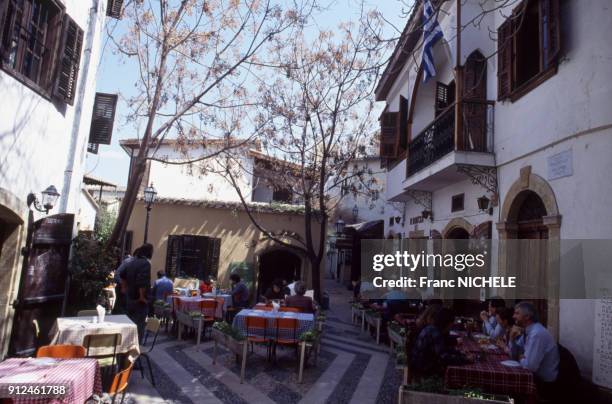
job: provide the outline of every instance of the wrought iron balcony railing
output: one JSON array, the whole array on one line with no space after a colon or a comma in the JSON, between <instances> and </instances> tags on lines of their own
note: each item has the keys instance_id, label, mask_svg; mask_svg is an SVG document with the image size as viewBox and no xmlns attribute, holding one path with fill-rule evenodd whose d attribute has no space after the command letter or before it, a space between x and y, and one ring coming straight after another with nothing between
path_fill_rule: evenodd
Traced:
<instances>
[{"instance_id":1,"label":"wrought iron balcony railing","mask_svg":"<svg viewBox=\"0 0 612 404\"><path fill-rule=\"evenodd\" d=\"M428 166L453 151L486 152L493 152L493 136L492 132L493 124L493 108L494 104L492 101L464 100L462 106L463 131L455 143L455 104L451 105L413 139L408 146L407 177Z\"/></svg>"}]
</instances>

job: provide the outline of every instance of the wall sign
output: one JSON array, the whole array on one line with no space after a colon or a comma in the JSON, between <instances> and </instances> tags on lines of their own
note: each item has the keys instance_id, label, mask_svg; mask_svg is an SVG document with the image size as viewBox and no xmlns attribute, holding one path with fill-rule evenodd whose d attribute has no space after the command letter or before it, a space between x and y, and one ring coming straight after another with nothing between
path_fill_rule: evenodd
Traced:
<instances>
[{"instance_id":1,"label":"wall sign","mask_svg":"<svg viewBox=\"0 0 612 404\"><path fill-rule=\"evenodd\" d=\"M548 157L547 160L548 176L548 180L552 180L573 175L572 154L572 148L567 150L559 153Z\"/></svg>"},{"instance_id":2,"label":"wall sign","mask_svg":"<svg viewBox=\"0 0 612 404\"><path fill-rule=\"evenodd\" d=\"M593 368L593 382L598 385L608 388L612 388L612 299L601 299L595 301L595 326L594 345Z\"/></svg>"}]
</instances>

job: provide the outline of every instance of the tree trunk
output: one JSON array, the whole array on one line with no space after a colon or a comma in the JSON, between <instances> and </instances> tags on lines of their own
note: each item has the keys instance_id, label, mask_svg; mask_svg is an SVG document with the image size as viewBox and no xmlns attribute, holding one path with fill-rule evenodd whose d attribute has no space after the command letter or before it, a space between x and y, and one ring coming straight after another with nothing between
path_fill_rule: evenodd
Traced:
<instances>
[{"instance_id":1,"label":"tree trunk","mask_svg":"<svg viewBox=\"0 0 612 404\"><path fill-rule=\"evenodd\" d=\"M320 304L322 295L321 286L321 260L319 260L315 254L311 254L313 255L309 255L309 259L311 267L312 286L314 291L314 297L316 301Z\"/></svg>"},{"instance_id":2,"label":"tree trunk","mask_svg":"<svg viewBox=\"0 0 612 404\"><path fill-rule=\"evenodd\" d=\"M118 246L123 237L137 199L139 190L146 170L146 159L142 157L139 155L135 156L133 161L132 168L125 194L120 207L115 225L106 246L109 249Z\"/></svg>"}]
</instances>

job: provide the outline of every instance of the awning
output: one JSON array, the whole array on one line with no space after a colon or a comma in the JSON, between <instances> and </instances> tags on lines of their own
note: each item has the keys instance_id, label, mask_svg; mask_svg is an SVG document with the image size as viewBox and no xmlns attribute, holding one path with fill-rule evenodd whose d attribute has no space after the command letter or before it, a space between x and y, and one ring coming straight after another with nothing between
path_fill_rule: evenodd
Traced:
<instances>
[{"instance_id":1,"label":"awning","mask_svg":"<svg viewBox=\"0 0 612 404\"><path fill-rule=\"evenodd\" d=\"M368 233L376 233L376 234L380 233L380 237L382 238L383 231L384 227L384 220L373 220L375 221L370 221L353 224L345 226L344 232L348 234L357 233L361 235Z\"/></svg>"}]
</instances>

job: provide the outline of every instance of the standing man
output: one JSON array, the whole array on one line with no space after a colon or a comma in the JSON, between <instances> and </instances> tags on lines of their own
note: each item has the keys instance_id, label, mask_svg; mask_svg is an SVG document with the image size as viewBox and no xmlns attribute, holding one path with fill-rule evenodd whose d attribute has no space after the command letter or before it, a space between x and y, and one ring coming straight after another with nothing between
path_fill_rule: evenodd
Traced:
<instances>
[{"instance_id":1,"label":"standing man","mask_svg":"<svg viewBox=\"0 0 612 404\"><path fill-rule=\"evenodd\" d=\"M148 310L148 297L151 281L150 277L151 267L150 260L153 254L153 246L149 243L145 243L138 249L136 254L133 259L126 264L124 269L120 274L122 285L127 292L127 303L126 305L128 317L137 325L138 331L139 342L142 343Z\"/></svg>"}]
</instances>

